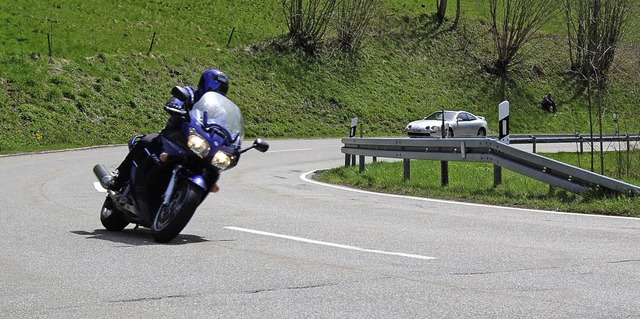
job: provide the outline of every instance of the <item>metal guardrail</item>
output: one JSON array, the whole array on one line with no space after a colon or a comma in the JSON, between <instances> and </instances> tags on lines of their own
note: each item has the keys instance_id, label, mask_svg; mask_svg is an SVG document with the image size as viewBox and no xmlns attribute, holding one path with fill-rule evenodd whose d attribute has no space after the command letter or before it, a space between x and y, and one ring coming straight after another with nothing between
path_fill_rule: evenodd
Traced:
<instances>
[{"instance_id":1,"label":"metal guardrail","mask_svg":"<svg viewBox=\"0 0 640 319\"><path fill-rule=\"evenodd\" d=\"M510 138L509 144L532 144L534 154L536 151L536 147L538 143L575 143L579 145L580 154L584 152L584 144L604 142L616 142L625 144L626 149L631 149L631 142L634 142L634 146L636 146L640 140L640 135L634 134L636 135L605 135L601 138L594 135L592 139L590 135L581 134L576 135L511 135Z\"/></svg>"},{"instance_id":2,"label":"metal guardrail","mask_svg":"<svg viewBox=\"0 0 640 319\"><path fill-rule=\"evenodd\" d=\"M509 140L511 144L523 144L536 142L541 143L570 143L591 142L589 141L598 142L601 140L605 142L629 142L633 141L637 142L640 141L640 135L636 134L628 135L630 134L618 135L605 135L601 138L595 135L591 139L590 135L583 134L571 135L564 135L560 134L556 135L515 135L511 134Z\"/></svg>"},{"instance_id":3,"label":"metal guardrail","mask_svg":"<svg viewBox=\"0 0 640 319\"><path fill-rule=\"evenodd\" d=\"M406 170L409 169L407 160L428 160L451 161L482 162L490 163L530 177L559 188L572 192L581 194L594 189L636 196L640 196L640 187L598 174L536 154L520 150L491 138L428 138L420 139L398 138L342 138L343 145L341 150L343 154L360 156L360 169L364 170L364 157L368 156L384 158L396 158L405 160L405 177L411 176ZM351 163L348 155L345 162L348 167Z\"/></svg>"}]
</instances>

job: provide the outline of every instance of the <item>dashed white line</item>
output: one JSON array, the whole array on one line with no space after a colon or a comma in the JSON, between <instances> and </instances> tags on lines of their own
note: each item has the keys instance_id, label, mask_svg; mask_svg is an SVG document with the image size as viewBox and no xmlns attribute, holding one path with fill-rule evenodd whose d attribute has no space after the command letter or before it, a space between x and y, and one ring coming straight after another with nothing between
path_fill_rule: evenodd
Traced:
<instances>
[{"instance_id":1,"label":"dashed white line","mask_svg":"<svg viewBox=\"0 0 640 319\"><path fill-rule=\"evenodd\" d=\"M301 148L299 149L294 149L276 150L269 150L268 153L274 153L287 152L304 151L310 151L314 149L312 148Z\"/></svg>"},{"instance_id":2,"label":"dashed white line","mask_svg":"<svg viewBox=\"0 0 640 319\"><path fill-rule=\"evenodd\" d=\"M255 234L260 235L273 237L302 242L319 245L364 252L388 255L417 259L427 260L438 259L434 257L406 253L384 251L380 250L368 249L352 246L328 242L314 240L305 238L286 235L266 232L262 231L230 226L223 228L233 230Z\"/></svg>"}]
</instances>

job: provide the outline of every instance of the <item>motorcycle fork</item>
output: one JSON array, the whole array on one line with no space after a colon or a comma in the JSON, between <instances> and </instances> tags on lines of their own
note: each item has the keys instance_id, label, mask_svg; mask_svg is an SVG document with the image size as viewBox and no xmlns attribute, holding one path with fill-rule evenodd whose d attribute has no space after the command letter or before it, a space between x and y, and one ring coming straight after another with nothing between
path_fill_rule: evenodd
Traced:
<instances>
[{"instance_id":1,"label":"motorcycle fork","mask_svg":"<svg viewBox=\"0 0 640 319\"><path fill-rule=\"evenodd\" d=\"M163 196L163 205L168 205L176 183L177 178L177 174L178 172L182 167L181 165L177 165L173 170L172 175L169 181L169 183L165 192Z\"/></svg>"}]
</instances>

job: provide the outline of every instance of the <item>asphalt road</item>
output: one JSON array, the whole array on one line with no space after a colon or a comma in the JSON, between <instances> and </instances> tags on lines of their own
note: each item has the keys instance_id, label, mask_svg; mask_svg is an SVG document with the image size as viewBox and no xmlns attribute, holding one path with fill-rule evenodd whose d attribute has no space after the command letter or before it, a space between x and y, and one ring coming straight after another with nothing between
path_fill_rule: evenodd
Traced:
<instances>
[{"instance_id":1,"label":"asphalt road","mask_svg":"<svg viewBox=\"0 0 640 319\"><path fill-rule=\"evenodd\" d=\"M601 318L640 318L640 219L604 217L474 205L360 192L311 182L309 172L343 165L339 139L272 141L269 153L246 152L237 168L223 174L219 193L209 196L180 236L171 244L155 244L147 230L130 228L114 233L103 230L98 216L105 194L94 187L93 165L99 162L114 168L126 153L124 146L41 154L0 157L0 318Z\"/></svg>"}]
</instances>

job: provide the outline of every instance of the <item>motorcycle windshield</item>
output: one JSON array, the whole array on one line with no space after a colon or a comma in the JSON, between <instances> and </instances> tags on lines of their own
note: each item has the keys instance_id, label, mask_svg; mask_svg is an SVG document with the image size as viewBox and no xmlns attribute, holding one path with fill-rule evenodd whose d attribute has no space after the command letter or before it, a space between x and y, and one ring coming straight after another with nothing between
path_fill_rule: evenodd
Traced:
<instances>
[{"instance_id":1,"label":"motorcycle windshield","mask_svg":"<svg viewBox=\"0 0 640 319\"><path fill-rule=\"evenodd\" d=\"M237 136L233 144L240 148L244 135L244 124L241 112L238 106L226 97L216 92L206 92L194 105L191 112L191 116L196 119L205 126L209 126L213 124L217 124L229 130L233 138ZM206 119L207 122L205 124L205 113L207 114Z\"/></svg>"}]
</instances>

